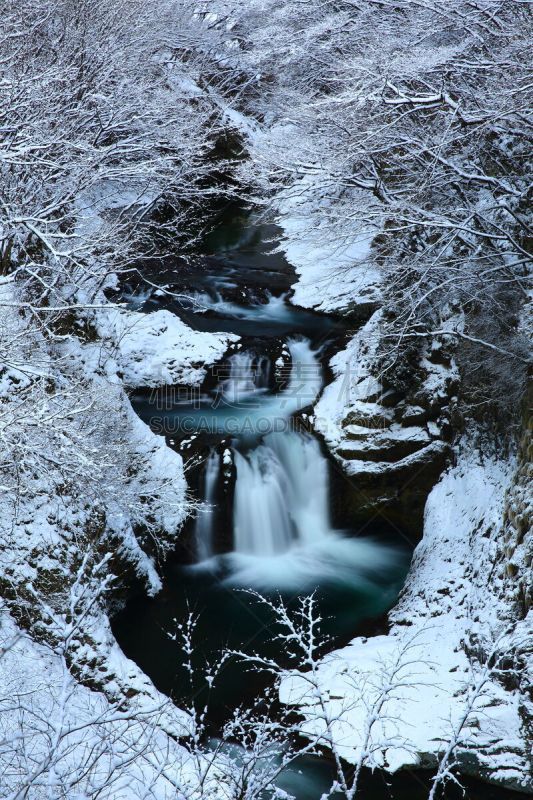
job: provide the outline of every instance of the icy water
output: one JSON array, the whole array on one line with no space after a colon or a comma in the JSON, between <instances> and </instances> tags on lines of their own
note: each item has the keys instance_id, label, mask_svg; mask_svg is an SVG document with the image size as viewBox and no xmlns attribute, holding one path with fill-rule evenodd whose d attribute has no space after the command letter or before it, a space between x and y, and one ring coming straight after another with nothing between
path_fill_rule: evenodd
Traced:
<instances>
[{"instance_id":1,"label":"icy water","mask_svg":"<svg viewBox=\"0 0 533 800\"><path fill-rule=\"evenodd\" d=\"M290 287L296 276L269 240L276 231L239 217L231 207L207 240L197 266L186 273L187 291L183 291L184 273L175 276L176 286L188 297L177 300L159 296L141 286L131 293L131 302L147 312L165 306L200 331L233 331L243 338L208 377L200 393L139 393L132 399L137 412L179 452L198 463L188 476L201 507L195 519L186 526L176 555L166 564L163 591L154 599L135 595L114 621L114 631L122 647L154 681L158 688L183 705L190 699L189 683L175 629L190 609L199 615L194 656L199 665L226 647L279 657L273 642L274 616L243 591L250 588L294 606L299 595L315 592L331 649L358 635L385 631L385 612L394 603L405 577L411 553L398 533L375 521L364 531L352 530L343 512L345 492L353 491L306 422L327 377L326 361L347 335L340 321L290 305ZM237 705L248 703L265 688L265 674L246 672L236 662L228 662L211 692L209 718L213 737ZM332 783L331 765L325 759L305 758L280 779L280 785L301 800L317 800ZM426 798L427 778L413 773L396 778L365 775L361 798ZM491 797L484 786L480 795L474 785L466 797ZM164 278L172 285L172 270Z\"/></svg>"}]
</instances>

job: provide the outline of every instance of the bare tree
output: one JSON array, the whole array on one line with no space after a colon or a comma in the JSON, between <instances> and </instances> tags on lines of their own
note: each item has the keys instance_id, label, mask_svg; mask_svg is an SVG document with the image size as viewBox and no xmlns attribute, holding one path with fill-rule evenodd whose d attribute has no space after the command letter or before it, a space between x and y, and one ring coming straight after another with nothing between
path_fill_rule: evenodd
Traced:
<instances>
[{"instance_id":1,"label":"bare tree","mask_svg":"<svg viewBox=\"0 0 533 800\"><path fill-rule=\"evenodd\" d=\"M369 243L360 262L342 268L352 272L376 265L384 276L384 316L380 368L394 384L399 365L405 371L410 352L433 340L459 351L462 373L468 376L475 347L490 351L476 377L493 403L522 391L529 354L515 328L528 286L531 226L528 210L531 167L527 141L530 131L530 70L527 54L531 24L529 8L513 0L447 3L445 8L434 2L326 2L312 0L280 6L271 2L242 11L241 25L249 41L246 57L258 66L269 106L268 126L252 145L253 160L243 166L245 176L286 213L300 218L300 236L316 230L335 252L360 239ZM480 400L465 383L464 393L472 407ZM268 45L276 30L276 53ZM507 363L512 363L514 377L508 380Z\"/></svg>"},{"instance_id":2,"label":"bare tree","mask_svg":"<svg viewBox=\"0 0 533 800\"><path fill-rule=\"evenodd\" d=\"M467 751L476 746L468 729L470 724L476 719L483 716L485 703L490 705L492 698L491 683L500 681L509 683L520 673L515 662L516 651L525 645L511 630L497 635L492 635L490 640L476 641L476 654L470 654L469 661L470 668L464 691L464 698L457 720L452 723L450 735L442 752L429 794L428 800L435 800L444 786L449 782L462 786L456 772L458 765L458 751Z\"/></svg>"},{"instance_id":3,"label":"bare tree","mask_svg":"<svg viewBox=\"0 0 533 800\"><path fill-rule=\"evenodd\" d=\"M327 748L334 760L336 777L327 795L340 794L350 800L357 796L362 768L381 767L386 749L399 747L408 752L412 747L402 733L390 734L399 721L396 700L404 694L406 689L413 689L423 680L420 675L422 663L418 633L402 640L391 658L370 671L353 666L342 678L349 689L340 699L324 674L327 660L336 656L323 657L328 640L321 632L323 620L318 611L315 594L299 598L295 609L289 609L280 597L275 601L251 591L253 597L273 611L277 633L273 639L280 644L280 659L265 658L257 654L235 653L242 660L268 672L274 676L283 701L304 717L304 722L293 724L292 731L307 738L309 743L300 752L312 752ZM356 726L352 725L351 714L356 711L360 723Z\"/></svg>"},{"instance_id":4,"label":"bare tree","mask_svg":"<svg viewBox=\"0 0 533 800\"><path fill-rule=\"evenodd\" d=\"M0 38L0 523L2 593L21 626L52 647L60 678L43 693L41 685L17 686L15 700L2 694L2 719L13 734L7 737L2 753L14 797L72 797L79 786L91 797L112 796L125 781L125 766L133 764L138 775L151 758L153 780L169 783L168 796L177 796L187 771L174 767L175 753L160 725L161 708L133 714L116 700L88 694L71 675L87 679L86 658L101 666L101 653L91 651L105 615L108 591L124 567L135 570L153 592L160 584L155 565L172 545L188 508L181 460L156 465L159 445L133 413L112 356L98 340L98 315L110 308L104 290L116 285L116 274L136 267L142 258L159 255L168 237L191 238L185 227L193 213L198 217L215 190L213 176L221 162L209 157L221 126L221 94L214 91L218 69L227 79L229 66L223 63L224 36L202 23L185 1L167 0L150 5L140 2L41 0L35 3L7 1L3 5Z\"/></svg>"}]
</instances>

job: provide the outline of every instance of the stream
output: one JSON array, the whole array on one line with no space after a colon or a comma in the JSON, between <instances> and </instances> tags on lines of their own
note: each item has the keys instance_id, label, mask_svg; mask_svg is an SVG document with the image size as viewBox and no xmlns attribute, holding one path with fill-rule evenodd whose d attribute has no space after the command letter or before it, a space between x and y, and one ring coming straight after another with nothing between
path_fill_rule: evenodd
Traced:
<instances>
[{"instance_id":1,"label":"stream","mask_svg":"<svg viewBox=\"0 0 533 800\"><path fill-rule=\"evenodd\" d=\"M188 678L181 650L172 633L190 609L199 614L195 659L213 658L224 646L278 656L272 634L272 615L243 590L251 588L275 599L279 594L290 608L299 596L314 591L332 650L356 636L386 632L386 611L393 605L405 578L411 553L396 531L375 519L362 530L354 530L347 515L346 497L357 490L341 473L312 428L312 407L329 376L327 363L355 328L345 321L299 308L289 303L295 273L273 244L277 231L229 208L205 240L197 259L184 270L167 266L149 279L179 289L186 299L158 293L145 286L132 287L126 296L132 306L148 312L166 307L199 331L230 331L242 337L222 362L211 369L200 391L178 387L177 391L136 392L131 400L137 413L192 465L186 477L200 506L197 515L185 525L176 551L164 568L164 590L154 599L133 591L124 609L113 619L113 630L122 648L178 705L188 702ZM243 666L228 661L209 697L209 723L213 737L237 705L249 703L265 688L265 674L243 671ZM428 793L428 774L414 771L395 776L367 772L358 798L426 798ZM331 785L333 774L329 760L305 757L279 781L300 800L317 800ZM502 797L486 786L469 782L468 798ZM452 786L446 797L458 796Z\"/></svg>"}]
</instances>

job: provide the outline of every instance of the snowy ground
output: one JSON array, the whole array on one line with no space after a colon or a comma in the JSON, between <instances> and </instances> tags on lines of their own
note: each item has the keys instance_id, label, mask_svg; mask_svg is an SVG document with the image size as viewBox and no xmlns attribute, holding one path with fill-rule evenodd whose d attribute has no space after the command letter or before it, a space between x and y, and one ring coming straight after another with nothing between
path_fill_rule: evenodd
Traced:
<instances>
[{"instance_id":1,"label":"snowy ground","mask_svg":"<svg viewBox=\"0 0 533 800\"><path fill-rule=\"evenodd\" d=\"M291 301L297 305L325 312L344 310L364 305L374 305L381 300L380 273L366 261L370 252L371 232L364 231L350 239L337 236L328 220L328 201L320 196L311 179L304 178L279 197L277 202L278 214L277 221L283 230L284 236L281 246L288 260L294 267L298 276ZM337 213L334 208L330 210L332 214Z\"/></svg>"},{"instance_id":2,"label":"snowy ground","mask_svg":"<svg viewBox=\"0 0 533 800\"><path fill-rule=\"evenodd\" d=\"M193 758L190 753L164 730L173 725L173 735L183 731L184 717L166 697L155 694L149 700L139 695L126 706L122 701L112 702L107 695L83 686L73 677L61 655L42 644L38 644L18 628L4 608L0 606L0 706L2 741L0 745L0 762L3 766L0 791L2 797L71 798L99 797L103 800L138 800L143 797L158 800L196 800L207 797L225 797L220 775L207 758ZM131 686L135 686L137 676L130 674Z\"/></svg>"},{"instance_id":3,"label":"snowy ground","mask_svg":"<svg viewBox=\"0 0 533 800\"><path fill-rule=\"evenodd\" d=\"M494 579L506 492L513 470L489 459L482 464L474 455L466 455L441 478L428 499L423 540L416 549L407 583L397 606L391 613L392 628L388 635L356 639L349 645L325 658L319 669L321 688L328 700L335 745L346 760L357 763L364 747L369 761L393 771L405 766L434 765L450 740L458 742L454 759L462 768L526 790L528 772L521 713L524 698L518 690L506 687L492 661L467 657L468 647L481 647L485 653L510 654L515 647L523 647L527 622L510 631L505 623L505 588ZM287 680L282 694L285 701L302 705L306 718L304 730L315 734L324 724L301 679Z\"/></svg>"},{"instance_id":4,"label":"snowy ground","mask_svg":"<svg viewBox=\"0 0 533 800\"><path fill-rule=\"evenodd\" d=\"M367 194L357 190L344 197L340 209L337 202L341 192L334 189L336 179L325 166L306 169L296 176L293 184L279 192L273 201L276 222L284 232L279 248L295 270L298 277L291 300L296 305L324 312L346 311L362 307L375 307L381 300L381 274L371 263L370 255L371 242L377 231L361 227L357 235L352 235L353 230L358 230L356 223L348 229L340 224L345 213L353 214L360 206L368 210L370 201ZM252 159L262 160L264 152L273 147L278 149L283 160L287 139L297 139L299 132L293 125L285 122L261 127L234 111L229 119L246 141Z\"/></svg>"}]
</instances>

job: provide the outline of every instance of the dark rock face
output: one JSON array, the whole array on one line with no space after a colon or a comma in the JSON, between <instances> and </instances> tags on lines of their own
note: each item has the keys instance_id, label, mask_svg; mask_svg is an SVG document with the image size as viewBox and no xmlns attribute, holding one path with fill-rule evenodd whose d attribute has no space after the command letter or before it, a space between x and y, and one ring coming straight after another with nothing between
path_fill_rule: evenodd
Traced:
<instances>
[{"instance_id":1,"label":"dark rock face","mask_svg":"<svg viewBox=\"0 0 533 800\"><path fill-rule=\"evenodd\" d=\"M337 362L337 387L327 396L323 407L317 406L317 414L322 417L321 427L329 448L339 462L351 488L342 494L352 522L362 526L374 518L381 518L384 523L406 533L414 544L422 537L425 500L451 457L452 426L457 378L456 368L449 358L444 364L439 352L430 343L419 352L410 387L403 389L387 384L380 377L378 348L382 333L382 319L379 312L355 335L344 354L345 362Z\"/></svg>"},{"instance_id":2,"label":"dark rock face","mask_svg":"<svg viewBox=\"0 0 533 800\"><path fill-rule=\"evenodd\" d=\"M348 465L348 470L354 470L351 480L354 490L348 500L352 519L359 524L363 524L373 517L377 516L390 525L404 532L416 543L422 538L424 508L427 497L451 457L451 448L445 443L436 441L408 456L394 460L389 452L387 461L376 464L380 469L367 468L368 461L356 466L353 461Z\"/></svg>"}]
</instances>

